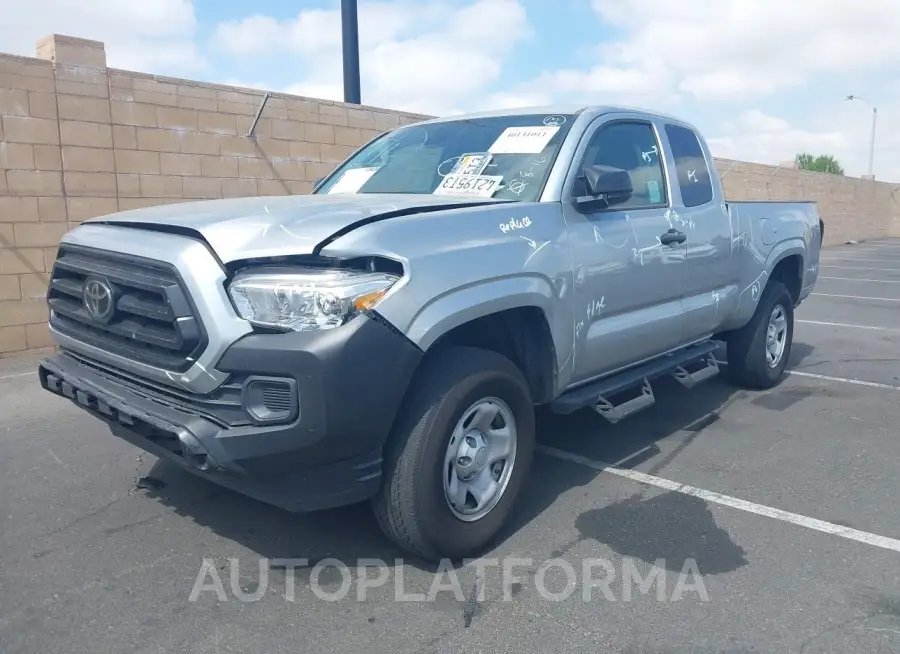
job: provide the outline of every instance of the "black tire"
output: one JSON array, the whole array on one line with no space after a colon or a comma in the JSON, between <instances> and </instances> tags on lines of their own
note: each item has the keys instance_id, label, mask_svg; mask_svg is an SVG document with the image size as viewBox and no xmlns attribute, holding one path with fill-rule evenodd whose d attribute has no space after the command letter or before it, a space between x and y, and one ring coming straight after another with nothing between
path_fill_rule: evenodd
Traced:
<instances>
[{"instance_id":1,"label":"black tire","mask_svg":"<svg viewBox=\"0 0 900 654\"><path fill-rule=\"evenodd\" d=\"M765 288L752 318L744 327L731 333L727 340L728 377L735 383L745 388L759 390L770 388L777 384L782 377L790 355L794 326L794 300L787 288L780 281L772 280ZM780 358L775 366L770 366L767 360L766 351L767 331L770 317L777 306L781 306L786 316L786 327L784 348Z\"/></svg>"},{"instance_id":2,"label":"black tire","mask_svg":"<svg viewBox=\"0 0 900 654\"><path fill-rule=\"evenodd\" d=\"M520 370L510 360L496 353L470 347L450 347L429 355L410 386L410 391L385 450L384 484L373 500L374 513L384 533L403 549L426 560L474 558L487 548L506 523L530 467L534 452L535 432L534 408L528 384ZM494 397L506 402L516 423L517 443L513 467L505 491L496 505L485 515L473 523L459 519L449 507L443 485L444 459L452 432L463 413L475 402L485 397Z\"/></svg>"}]
</instances>

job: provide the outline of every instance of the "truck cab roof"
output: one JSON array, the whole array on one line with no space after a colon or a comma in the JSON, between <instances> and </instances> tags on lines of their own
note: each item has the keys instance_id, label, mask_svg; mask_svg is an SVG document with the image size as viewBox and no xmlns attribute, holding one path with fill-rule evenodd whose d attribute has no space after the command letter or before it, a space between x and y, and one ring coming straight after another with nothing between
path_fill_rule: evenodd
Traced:
<instances>
[{"instance_id":1,"label":"truck cab roof","mask_svg":"<svg viewBox=\"0 0 900 654\"><path fill-rule=\"evenodd\" d=\"M660 119L689 127L694 131L698 131L693 125L677 117L653 110L625 105L615 105L551 104L520 107L466 113L434 118L423 121L416 124L426 124L474 119L535 114L553 115L557 114L574 115L588 114L591 118L608 113L634 113L645 117Z\"/></svg>"}]
</instances>

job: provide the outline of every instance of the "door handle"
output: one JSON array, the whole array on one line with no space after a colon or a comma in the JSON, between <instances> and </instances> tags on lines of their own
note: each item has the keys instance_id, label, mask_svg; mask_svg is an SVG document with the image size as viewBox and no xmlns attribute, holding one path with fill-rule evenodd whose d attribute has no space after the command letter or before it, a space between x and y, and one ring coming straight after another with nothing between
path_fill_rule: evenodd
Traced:
<instances>
[{"instance_id":1,"label":"door handle","mask_svg":"<svg viewBox=\"0 0 900 654\"><path fill-rule=\"evenodd\" d=\"M667 232L660 236L660 243L663 245L683 244L687 239L686 233L673 229L669 229Z\"/></svg>"}]
</instances>

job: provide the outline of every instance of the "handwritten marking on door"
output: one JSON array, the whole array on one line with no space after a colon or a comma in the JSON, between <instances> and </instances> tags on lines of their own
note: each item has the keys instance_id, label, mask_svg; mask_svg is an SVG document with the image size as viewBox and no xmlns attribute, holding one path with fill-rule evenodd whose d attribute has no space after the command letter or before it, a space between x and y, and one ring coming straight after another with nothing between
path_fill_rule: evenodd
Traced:
<instances>
[{"instance_id":1,"label":"handwritten marking on door","mask_svg":"<svg viewBox=\"0 0 900 654\"><path fill-rule=\"evenodd\" d=\"M551 242L548 240L543 242L539 244L534 240L523 236L519 236L529 244L531 248L531 252L524 262L523 267L527 265L532 258L541 250Z\"/></svg>"},{"instance_id":2,"label":"handwritten marking on door","mask_svg":"<svg viewBox=\"0 0 900 654\"><path fill-rule=\"evenodd\" d=\"M606 307L605 302L605 296L602 296L599 301L595 300L590 301L587 307L586 313L588 319L591 319L597 315Z\"/></svg>"},{"instance_id":3,"label":"handwritten marking on door","mask_svg":"<svg viewBox=\"0 0 900 654\"><path fill-rule=\"evenodd\" d=\"M657 244L638 249L633 247L633 257L642 267L644 264L644 256L645 254L662 247L660 237L656 237Z\"/></svg>"},{"instance_id":4,"label":"handwritten marking on door","mask_svg":"<svg viewBox=\"0 0 900 654\"><path fill-rule=\"evenodd\" d=\"M524 229L531 226L532 222L529 217L524 217L523 219L519 220L515 218L510 219L510 221L499 225L500 230L505 234L515 230Z\"/></svg>"}]
</instances>

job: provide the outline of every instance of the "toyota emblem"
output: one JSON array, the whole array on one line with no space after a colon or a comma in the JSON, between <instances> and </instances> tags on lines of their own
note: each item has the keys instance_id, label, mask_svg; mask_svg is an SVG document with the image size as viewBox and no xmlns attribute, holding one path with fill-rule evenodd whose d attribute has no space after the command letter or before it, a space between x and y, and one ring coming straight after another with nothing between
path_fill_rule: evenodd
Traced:
<instances>
[{"instance_id":1,"label":"toyota emblem","mask_svg":"<svg viewBox=\"0 0 900 654\"><path fill-rule=\"evenodd\" d=\"M110 284L106 280L95 278L90 278L85 281L83 289L83 303L89 317L96 322L107 323L112 317L115 311L115 300L113 290Z\"/></svg>"}]
</instances>

